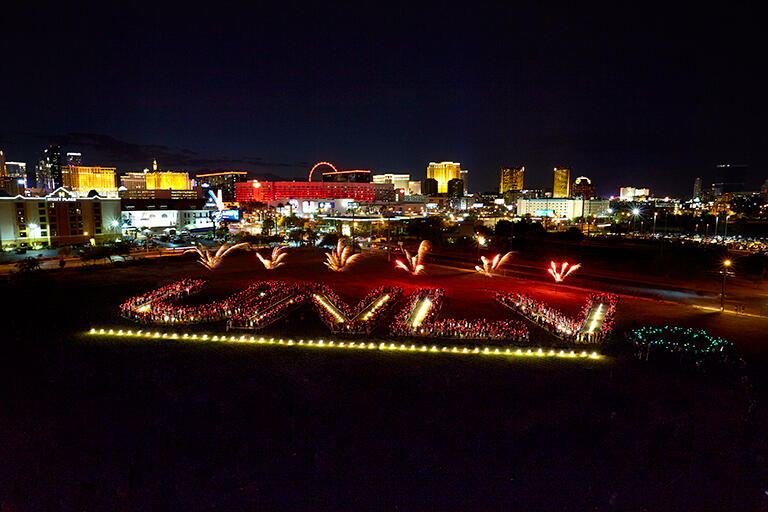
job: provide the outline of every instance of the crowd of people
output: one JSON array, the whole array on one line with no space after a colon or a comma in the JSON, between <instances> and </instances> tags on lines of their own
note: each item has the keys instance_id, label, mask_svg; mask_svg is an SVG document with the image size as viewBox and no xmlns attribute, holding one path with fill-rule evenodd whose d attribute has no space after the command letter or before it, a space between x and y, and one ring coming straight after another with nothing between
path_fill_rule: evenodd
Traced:
<instances>
[{"instance_id":1,"label":"crowd of people","mask_svg":"<svg viewBox=\"0 0 768 512\"><path fill-rule=\"evenodd\" d=\"M312 304L322 320L329 328L333 332L337 332L343 329L344 324L347 323L351 315L351 308L328 286L318 284L313 291L312 296ZM328 308L336 308L342 318L337 318ZM321 299L328 303L328 307L322 303Z\"/></svg>"},{"instance_id":2,"label":"crowd of people","mask_svg":"<svg viewBox=\"0 0 768 512\"><path fill-rule=\"evenodd\" d=\"M193 323L209 321L217 321L223 318L221 306L217 304L208 304L200 306L186 306L173 304L180 298L188 296L200 291L206 282L202 280L185 279L159 288L145 294L130 299L120 306L120 311L123 316L142 323Z\"/></svg>"},{"instance_id":3,"label":"crowd of people","mask_svg":"<svg viewBox=\"0 0 768 512\"><path fill-rule=\"evenodd\" d=\"M423 325L418 330L419 336L476 339L484 339L501 340L524 344L529 341L529 333L527 328L522 322L514 320L496 321L490 321L483 319L441 319Z\"/></svg>"},{"instance_id":4,"label":"crowd of people","mask_svg":"<svg viewBox=\"0 0 768 512\"><path fill-rule=\"evenodd\" d=\"M599 330L592 333L582 333L579 341L590 342L601 342L607 339L614 327L614 315L619 299L618 295L607 293L592 293L582 307L579 314L579 324L583 326L588 319L589 311L601 304L606 308L603 315ZM582 328L582 331L586 330Z\"/></svg>"},{"instance_id":5,"label":"crowd of people","mask_svg":"<svg viewBox=\"0 0 768 512\"><path fill-rule=\"evenodd\" d=\"M402 288L382 286L369 291L358 303L356 307L352 308L327 286L323 285L316 285L312 295L312 301L323 322L334 332L357 333L364 333L369 334L376 326L380 320L390 312L402 293ZM335 307L342 317L342 322L321 302L320 297L333 308ZM388 295L387 300L373 309L380 299ZM365 314L370 311L370 315Z\"/></svg>"},{"instance_id":6,"label":"crowd of people","mask_svg":"<svg viewBox=\"0 0 768 512\"><path fill-rule=\"evenodd\" d=\"M496 300L543 327L555 335L566 340L575 340L577 334L581 326L581 322L576 319L567 316L559 310L551 307L547 304L537 300L524 293L509 293L497 292L495 295Z\"/></svg>"},{"instance_id":7,"label":"crowd of people","mask_svg":"<svg viewBox=\"0 0 768 512\"><path fill-rule=\"evenodd\" d=\"M184 324L217 322L227 319L227 327L261 328L283 317L310 299L323 322L334 332L360 333L369 334L396 305L402 293L401 288L384 286L371 290L353 309L329 287L315 283L275 281L259 281L221 301L192 305L178 304L179 299L200 291L205 284L203 280L184 279L128 300L119 307L124 316L143 323ZM506 340L524 343L530 337L525 324L517 320L491 321L483 319L436 319L445 298L445 290L440 288L422 288L412 293L390 326L390 333L397 336L416 336ZM613 317L618 297L610 294L598 293L591 295L576 318L568 317L558 310L523 293L496 293L496 299L568 342L599 342L610 333L613 326ZM582 328L590 312L599 303L606 307L600 328L594 333L588 333ZM390 296L369 315L365 315L385 294ZM320 297L340 314L340 320L317 298ZM429 301L426 311L420 310L425 300Z\"/></svg>"},{"instance_id":8,"label":"crowd of people","mask_svg":"<svg viewBox=\"0 0 768 512\"><path fill-rule=\"evenodd\" d=\"M291 311L301 306L310 297L310 287L307 283L301 282L266 281L267 290L263 295L259 293L258 298L246 306L242 307L231 318L233 326L252 328L262 328L285 317Z\"/></svg>"},{"instance_id":9,"label":"crowd of people","mask_svg":"<svg viewBox=\"0 0 768 512\"><path fill-rule=\"evenodd\" d=\"M581 309L579 314L574 318L568 316L543 302L537 300L524 293L507 293L497 292L495 296L496 300L541 326L560 339L572 343L597 343L605 340L612 330L613 326L613 317L618 299L616 295L604 293L596 293L591 295ZM606 310L603 314L599 330L590 333L584 328L590 312L600 304L604 304Z\"/></svg>"},{"instance_id":10,"label":"crowd of people","mask_svg":"<svg viewBox=\"0 0 768 512\"><path fill-rule=\"evenodd\" d=\"M400 312L391 326L391 334L399 336L405 336L412 335L430 337L441 337L467 339L489 339L523 343L527 342L529 338L528 330L522 322L514 320L496 321L489 321L485 319L440 319L436 318L443 304L445 292L443 289L425 289L418 290L409 296L405 307ZM430 301L429 308L416 326L414 324L418 311L426 298Z\"/></svg>"},{"instance_id":11,"label":"crowd of people","mask_svg":"<svg viewBox=\"0 0 768 512\"><path fill-rule=\"evenodd\" d=\"M259 311L294 294L298 291L307 288L307 284L288 283L280 281L261 281L253 284L244 290L232 295L221 301L216 301L203 304L189 305L178 304L179 299L199 292L205 284L204 280L185 279L157 289L143 295L130 299L120 306L121 313L126 317L144 323L167 324L185 324L210 323L228 319L228 325L252 325L251 318L260 316ZM267 319L262 318L261 325ZM277 311L270 311L273 316Z\"/></svg>"},{"instance_id":12,"label":"crowd of people","mask_svg":"<svg viewBox=\"0 0 768 512\"><path fill-rule=\"evenodd\" d=\"M404 307L399 312L390 326L390 333L397 336L411 335L416 333L413 322L417 309L422 300L429 299L431 303L425 314L421 319L419 327L429 323L434 320L442 305L445 290L440 288L420 288L411 294L408 298Z\"/></svg>"},{"instance_id":13,"label":"crowd of people","mask_svg":"<svg viewBox=\"0 0 768 512\"><path fill-rule=\"evenodd\" d=\"M352 321L349 326L351 332L364 332L368 334L377 326L379 322L389 314L398 302L402 294L402 289L398 287L381 286L374 289L367 293L365 297L359 301L358 306L351 315ZM388 299L377 307L375 306L383 297L388 295ZM363 318L369 310L372 313Z\"/></svg>"}]
</instances>

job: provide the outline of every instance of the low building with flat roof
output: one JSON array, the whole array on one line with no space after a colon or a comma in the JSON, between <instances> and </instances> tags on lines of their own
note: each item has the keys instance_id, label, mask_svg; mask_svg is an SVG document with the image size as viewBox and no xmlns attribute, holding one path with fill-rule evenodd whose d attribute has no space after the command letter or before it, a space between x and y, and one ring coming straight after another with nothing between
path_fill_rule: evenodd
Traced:
<instances>
[{"instance_id":1,"label":"low building with flat roof","mask_svg":"<svg viewBox=\"0 0 768 512\"><path fill-rule=\"evenodd\" d=\"M97 243L113 240L121 234L120 225L120 199L99 197L82 197L62 187L45 196L39 197L28 197L20 195L13 197L0 197L0 244L3 249L22 247L56 247L64 245L88 243L92 238Z\"/></svg>"}]
</instances>

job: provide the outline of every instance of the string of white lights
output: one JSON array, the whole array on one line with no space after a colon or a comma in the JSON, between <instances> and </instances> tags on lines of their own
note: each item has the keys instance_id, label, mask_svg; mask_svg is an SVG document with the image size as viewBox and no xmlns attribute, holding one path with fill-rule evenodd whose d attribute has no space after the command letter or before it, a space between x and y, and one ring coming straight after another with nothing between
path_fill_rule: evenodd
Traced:
<instances>
[{"instance_id":1,"label":"string of white lights","mask_svg":"<svg viewBox=\"0 0 768 512\"><path fill-rule=\"evenodd\" d=\"M268 338L245 335L184 333L143 330L94 328L88 330L88 335L112 337L128 337L150 339L186 340L260 344L284 346L297 346L319 348L370 350L457 354L464 355L490 355L514 357L544 357L574 359L602 359L606 356L593 352L568 350L562 349L520 347L476 346L410 344L390 342L340 341L326 340L282 339Z\"/></svg>"}]
</instances>

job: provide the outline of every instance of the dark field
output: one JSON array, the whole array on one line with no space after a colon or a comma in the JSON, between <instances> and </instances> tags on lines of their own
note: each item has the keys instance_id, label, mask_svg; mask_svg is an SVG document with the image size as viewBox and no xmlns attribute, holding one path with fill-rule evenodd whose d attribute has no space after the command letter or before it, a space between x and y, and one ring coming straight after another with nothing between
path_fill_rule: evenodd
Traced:
<instances>
[{"instance_id":1,"label":"dark field","mask_svg":"<svg viewBox=\"0 0 768 512\"><path fill-rule=\"evenodd\" d=\"M442 266L415 280L393 271L385 261L369 258L346 273L333 274L320 265L319 253L292 254L287 267L266 273L250 254L232 256L211 274L191 260L177 259L118 269L101 268L55 271L34 280L2 283L8 328L0 346L0 503L4 510L239 510L244 509L319 510L758 510L766 508L764 387L760 377L765 359L764 320L721 316L666 302L622 297L618 308L617 329L678 319L683 323L709 323L736 341L752 363L755 387L751 393L723 378L678 369L649 366L627 358L619 345L611 348L612 357L599 361L579 361L478 358L404 353L352 352L194 342L120 340L82 336L93 325L130 324L116 317L116 307L123 299L182 277L209 277L211 297L223 297L262 278L324 280L351 303L379 284L396 284L405 288L434 285L447 287L446 316L501 318L510 314L484 288L522 289L575 315L588 292L518 279L490 279ZM326 329L309 313L266 331L274 334L310 332L329 338Z\"/></svg>"}]
</instances>

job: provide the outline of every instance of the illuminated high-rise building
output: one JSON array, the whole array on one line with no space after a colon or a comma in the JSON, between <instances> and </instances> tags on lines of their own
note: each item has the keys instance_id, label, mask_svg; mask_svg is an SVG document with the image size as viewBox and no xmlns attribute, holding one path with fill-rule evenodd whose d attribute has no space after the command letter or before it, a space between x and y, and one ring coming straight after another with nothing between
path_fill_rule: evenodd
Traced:
<instances>
[{"instance_id":1,"label":"illuminated high-rise building","mask_svg":"<svg viewBox=\"0 0 768 512\"><path fill-rule=\"evenodd\" d=\"M10 177L20 178L26 180L27 179L26 164L25 162L20 162L6 161L5 163L6 175Z\"/></svg>"},{"instance_id":2,"label":"illuminated high-rise building","mask_svg":"<svg viewBox=\"0 0 768 512\"><path fill-rule=\"evenodd\" d=\"M0 176L7 176L6 169L6 158L4 153L3 150L0 150Z\"/></svg>"},{"instance_id":3,"label":"illuminated high-rise building","mask_svg":"<svg viewBox=\"0 0 768 512\"><path fill-rule=\"evenodd\" d=\"M56 145L51 145L43 151L43 156L38 165L36 172L36 182L38 188L44 189L50 191L54 190L62 185L62 174L61 170L62 164L61 147Z\"/></svg>"},{"instance_id":4,"label":"illuminated high-rise building","mask_svg":"<svg viewBox=\"0 0 768 512\"><path fill-rule=\"evenodd\" d=\"M702 195L702 181L701 177L697 177L694 182L693 193L693 199L701 199Z\"/></svg>"},{"instance_id":5,"label":"illuminated high-rise building","mask_svg":"<svg viewBox=\"0 0 768 512\"><path fill-rule=\"evenodd\" d=\"M65 166L62 170L62 186L74 192L88 192L94 190L100 193L116 191L115 168L78 166Z\"/></svg>"},{"instance_id":6,"label":"illuminated high-rise building","mask_svg":"<svg viewBox=\"0 0 768 512\"><path fill-rule=\"evenodd\" d=\"M500 179L500 193L503 194L508 191L518 191L523 190L524 182L524 176L525 166L520 166L518 167L505 167L501 168Z\"/></svg>"},{"instance_id":7,"label":"illuminated high-rise building","mask_svg":"<svg viewBox=\"0 0 768 512\"><path fill-rule=\"evenodd\" d=\"M580 176L575 179L571 188L571 197L578 198L587 199L591 199L594 195L594 188L592 183L589 178L584 176Z\"/></svg>"},{"instance_id":8,"label":"illuminated high-rise building","mask_svg":"<svg viewBox=\"0 0 768 512\"><path fill-rule=\"evenodd\" d=\"M448 182L453 179L461 179L461 166L459 162L453 162L445 161L443 162L430 162L427 168L427 178L436 180L438 185L437 193L447 193L448 189Z\"/></svg>"},{"instance_id":9,"label":"illuminated high-rise building","mask_svg":"<svg viewBox=\"0 0 768 512\"><path fill-rule=\"evenodd\" d=\"M563 167L555 167L554 169L553 198L566 198L570 196L570 169Z\"/></svg>"},{"instance_id":10,"label":"illuminated high-rise building","mask_svg":"<svg viewBox=\"0 0 768 512\"><path fill-rule=\"evenodd\" d=\"M191 190L191 182L187 172L181 172L161 171L159 172L151 172L145 173L146 185L146 189L151 190Z\"/></svg>"},{"instance_id":11,"label":"illuminated high-rise building","mask_svg":"<svg viewBox=\"0 0 768 512\"><path fill-rule=\"evenodd\" d=\"M622 200L631 201L640 199L644 199L650 196L650 192L649 188L624 187L620 187L620 199Z\"/></svg>"},{"instance_id":12,"label":"illuminated high-rise building","mask_svg":"<svg viewBox=\"0 0 768 512\"><path fill-rule=\"evenodd\" d=\"M409 194L410 174L380 174L372 176L372 183L391 183L396 191L403 189L405 194Z\"/></svg>"},{"instance_id":13,"label":"illuminated high-rise building","mask_svg":"<svg viewBox=\"0 0 768 512\"><path fill-rule=\"evenodd\" d=\"M459 179L451 179L448 183L447 193L449 197L454 198L459 198L464 196L464 184L463 180Z\"/></svg>"},{"instance_id":14,"label":"illuminated high-rise building","mask_svg":"<svg viewBox=\"0 0 768 512\"><path fill-rule=\"evenodd\" d=\"M147 181L145 172L127 172L120 176L120 184L121 188L125 188L127 190L147 190Z\"/></svg>"},{"instance_id":15,"label":"illuminated high-rise building","mask_svg":"<svg viewBox=\"0 0 768 512\"><path fill-rule=\"evenodd\" d=\"M748 165L740 164L718 164L716 168L715 182L711 185L715 196L720 196L725 194L744 191L745 187L745 179L747 175Z\"/></svg>"},{"instance_id":16,"label":"illuminated high-rise building","mask_svg":"<svg viewBox=\"0 0 768 512\"><path fill-rule=\"evenodd\" d=\"M322 182L342 182L365 183L371 183L371 178L372 174L370 170L364 169L357 169L353 170L330 170L322 173Z\"/></svg>"},{"instance_id":17,"label":"illuminated high-rise building","mask_svg":"<svg viewBox=\"0 0 768 512\"><path fill-rule=\"evenodd\" d=\"M236 197L236 184L246 181L247 175L247 171L227 171L201 174L196 175L197 184L214 191L222 190L222 200L226 202L234 202Z\"/></svg>"},{"instance_id":18,"label":"illuminated high-rise building","mask_svg":"<svg viewBox=\"0 0 768 512\"><path fill-rule=\"evenodd\" d=\"M427 178L421 182L421 194L427 196L436 196L438 193L438 183L436 179L432 178ZM447 191L447 184L446 189Z\"/></svg>"},{"instance_id":19,"label":"illuminated high-rise building","mask_svg":"<svg viewBox=\"0 0 768 512\"><path fill-rule=\"evenodd\" d=\"M67 165L82 166L82 154L78 152L67 152L66 155L66 159Z\"/></svg>"}]
</instances>

